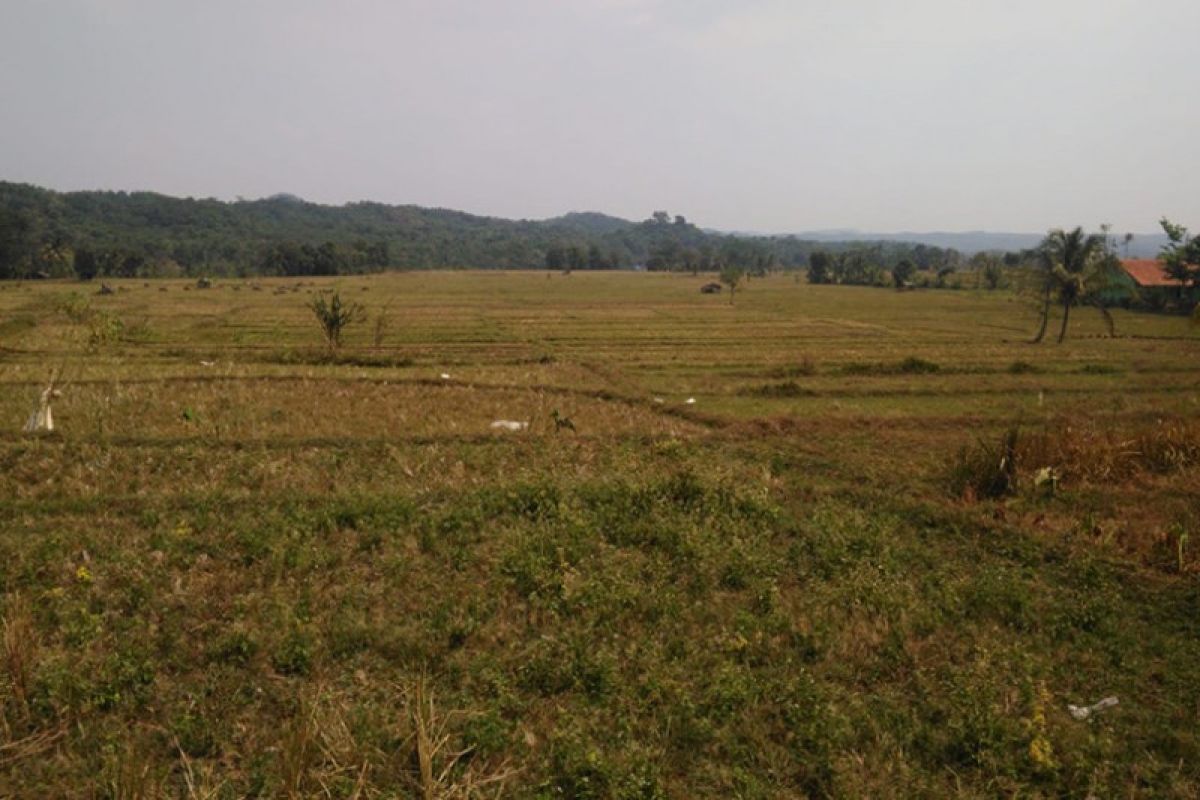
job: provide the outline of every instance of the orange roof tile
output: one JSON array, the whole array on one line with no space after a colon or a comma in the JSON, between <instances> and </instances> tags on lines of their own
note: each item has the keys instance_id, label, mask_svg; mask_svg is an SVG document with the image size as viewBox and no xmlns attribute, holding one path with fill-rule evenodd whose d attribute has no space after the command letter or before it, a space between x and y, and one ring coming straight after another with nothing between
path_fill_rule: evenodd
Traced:
<instances>
[{"instance_id":1,"label":"orange roof tile","mask_svg":"<svg viewBox=\"0 0 1200 800\"><path fill-rule=\"evenodd\" d=\"M1171 278L1164 271L1165 266L1163 262L1151 259L1122 260L1122 266L1125 272L1141 287L1177 287L1181 285L1180 281Z\"/></svg>"}]
</instances>

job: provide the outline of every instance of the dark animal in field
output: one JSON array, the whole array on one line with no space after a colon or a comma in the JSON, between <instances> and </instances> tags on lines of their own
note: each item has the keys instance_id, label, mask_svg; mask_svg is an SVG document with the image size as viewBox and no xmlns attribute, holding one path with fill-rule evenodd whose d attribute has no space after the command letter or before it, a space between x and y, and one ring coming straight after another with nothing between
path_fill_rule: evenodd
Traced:
<instances>
[{"instance_id":1,"label":"dark animal in field","mask_svg":"<svg viewBox=\"0 0 1200 800\"><path fill-rule=\"evenodd\" d=\"M720 283L712 282L701 287L700 292L706 294L720 294L723 288Z\"/></svg>"},{"instance_id":2,"label":"dark animal in field","mask_svg":"<svg viewBox=\"0 0 1200 800\"><path fill-rule=\"evenodd\" d=\"M577 432L576 426L570 418L561 415L557 409L551 411L551 417L554 423L556 433L568 428L573 432Z\"/></svg>"}]
</instances>

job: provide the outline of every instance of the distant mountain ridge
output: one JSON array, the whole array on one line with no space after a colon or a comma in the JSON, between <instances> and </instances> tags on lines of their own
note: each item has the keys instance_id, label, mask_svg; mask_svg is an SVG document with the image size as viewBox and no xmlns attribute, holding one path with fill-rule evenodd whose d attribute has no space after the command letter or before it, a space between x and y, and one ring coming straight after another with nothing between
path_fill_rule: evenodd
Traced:
<instances>
[{"instance_id":1,"label":"distant mountain ridge","mask_svg":"<svg viewBox=\"0 0 1200 800\"><path fill-rule=\"evenodd\" d=\"M730 265L753 271L805 268L813 251L859 252L858 261L885 270L907 259L922 269L961 266L962 258L982 250L1022 250L1038 245L1041 234L989 232L874 233L851 230L829 230L780 235L700 229L683 217L656 210L647 220L633 221L595 211L575 211L543 220L495 218L449 209L364 201L335 205L315 203L284 191L262 199L229 201L173 197L152 192L98 191L59 192L31 185L0 181L0 277L85 274L118 276L260 274L337 274L393 268L529 269L534 268L597 269L627 268L696 271ZM1136 236L1127 252L1132 257L1155 257L1166 238L1160 234Z\"/></svg>"}]
</instances>

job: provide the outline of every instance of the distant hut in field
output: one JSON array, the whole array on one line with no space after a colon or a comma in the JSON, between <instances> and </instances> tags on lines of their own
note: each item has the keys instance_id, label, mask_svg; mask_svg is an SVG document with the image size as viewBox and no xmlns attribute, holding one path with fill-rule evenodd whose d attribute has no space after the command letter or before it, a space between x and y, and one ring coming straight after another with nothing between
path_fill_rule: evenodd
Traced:
<instances>
[{"instance_id":1,"label":"distant hut in field","mask_svg":"<svg viewBox=\"0 0 1200 800\"><path fill-rule=\"evenodd\" d=\"M1182 299L1185 288L1183 283L1167 274L1164 262L1152 259L1128 259L1121 262L1120 280L1125 281L1136 290L1142 301L1153 307L1162 308Z\"/></svg>"}]
</instances>

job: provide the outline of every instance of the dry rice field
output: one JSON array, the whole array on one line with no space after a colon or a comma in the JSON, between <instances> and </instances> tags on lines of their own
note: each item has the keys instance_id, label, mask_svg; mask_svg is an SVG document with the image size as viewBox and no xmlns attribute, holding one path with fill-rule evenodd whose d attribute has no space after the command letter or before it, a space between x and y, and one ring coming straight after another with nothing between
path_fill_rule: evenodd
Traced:
<instances>
[{"instance_id":1,"label":"dry rice field","mask_svg":"<svg viewBox=\"0 0 1200 800\"><path fill-rule=\"evenodd\" d=\"M1076 310L1066 342L1029 345L1036 310L1009 292L811 286L782 275L752 280L734 299L698 293L707 277L625 273L444 272L325 278L113 283L112 295L84 283L0 284L0 604L5 638L0 683L0 797L521 797L525 798L1064 797L1192 798L1200 794L1200 341L1186 319L1118 311L1115 338L1088 309ZM327 353L308 302L330 289L365 308L337 354ZM52 373L61 375L52 433L27 435L21 429ZM1009 430L1017 430L1004 491L988 491ZM1067 710L1113 694L1120 702L1081 722ZM491 427L495 419L529 423L517 433Z\"/></svg>"}]
</instances>

